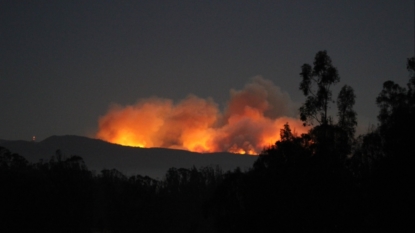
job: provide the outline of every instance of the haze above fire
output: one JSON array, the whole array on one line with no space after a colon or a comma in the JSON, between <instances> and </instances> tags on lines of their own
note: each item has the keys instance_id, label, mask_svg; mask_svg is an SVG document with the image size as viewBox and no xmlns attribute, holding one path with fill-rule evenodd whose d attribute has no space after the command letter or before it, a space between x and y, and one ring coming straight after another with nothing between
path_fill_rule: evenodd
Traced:
<instances>
[{"instance_id":1,"label":"haze above fire","mask_svg":"<svg viewBox=\"0 0 415 233\"><path fill-rule=\"evenodd\" d=\"M258 154L263 148L275 143L280 138L280 130L287 122L295 132L304 134L307 130L297 116L298 105L291 100L290 96L269 80L257 76L241 90L230 89L230 98L225 109L221 111L212 98L204 99L191 94L179 102L164 98L154 97L138 100L137 104L124 106L117 104L112 104L106 114L99 119L99 129L95 137L106 141L123 145L146 147L158 147L182 149L198 152L211 152L226 151L245 154Z\"/></svg>"}]
</instances>

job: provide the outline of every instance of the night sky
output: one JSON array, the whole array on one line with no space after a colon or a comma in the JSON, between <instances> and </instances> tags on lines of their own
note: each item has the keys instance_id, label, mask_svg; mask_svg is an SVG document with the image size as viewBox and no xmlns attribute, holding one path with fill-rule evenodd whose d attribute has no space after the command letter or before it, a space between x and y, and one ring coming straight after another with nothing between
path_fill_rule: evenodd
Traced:
<instances>
[{"instance_id":1,"label":"night sky","mask_svg":"<svg viewBox=\"0 0 415 233\"><path fill-rule=\"evenodd\" d=\"M406 84L409 75L406 69L406 59L414 55L414 0L362 1L246 1L154 1L7 1L0 2L0 139L29 140L35 135L38 141L52 135L68 135L93 136L97 129L99 117L106 113L111 103L134 104L138 99L156 96L179 101L191 93L203 98L211 97L223 108L227 103L230 88L240 89L255 76L259 75L272 81L284 91L288 93L295 102L302 103L305 99L299 89L301 64L312 63L316 52L326 49L339 73L341 80L333 94L345 83L353 87L357 98L355 108L359 118L359 132L364 134L369 124L376 124L378 111L375 101L384 81L392 80L402 85Z\"/></svg>"}]
</instances>

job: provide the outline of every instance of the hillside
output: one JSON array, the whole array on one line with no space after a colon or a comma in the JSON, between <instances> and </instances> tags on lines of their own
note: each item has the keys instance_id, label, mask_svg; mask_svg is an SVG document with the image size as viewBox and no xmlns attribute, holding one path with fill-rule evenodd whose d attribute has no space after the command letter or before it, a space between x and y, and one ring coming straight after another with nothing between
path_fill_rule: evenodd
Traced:
<instances>
[{"instance_id":1,"label":"hillside","mask_svg":"<svg viewBox=\"0 0 415 233\"><path fill-rule=\"evenodd\" d=\"M17 153L25 157L29 161L34 163L40 160L48 161L59 149L64 156L78 155L82 157L89 169L98 172L105 168L110 169L114 168L127 175L135 175L133 174L147 175L154 178L162 178L166 171L171 167L182 167L186 168L213 165L218 165L225 171L235 169L237 166L243 169L251 167L256 158L253 156L234 154L225 152L202 154L188 151L162 148L140 148L123 146L106 142L101 140L78 136L51 136L40 142L0 140L0 146L7 148L13 153Z\"/></svg>"}]
</instances>

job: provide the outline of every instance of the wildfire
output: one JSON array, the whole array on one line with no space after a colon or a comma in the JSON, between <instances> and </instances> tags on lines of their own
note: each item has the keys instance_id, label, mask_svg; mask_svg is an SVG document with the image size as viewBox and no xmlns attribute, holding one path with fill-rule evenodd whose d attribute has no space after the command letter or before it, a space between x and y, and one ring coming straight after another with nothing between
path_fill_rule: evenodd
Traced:
<instances>
[{"instance_id":1,"label":"wildfire","mask_svg":"<svg viewBox=\"0 0 415 233\"><path fill-rule=\"evenodd\" d=\"M294 116L295 110L295 105L286 93L284 93L270 81L257 76L252 83L247 84L243 90L231 90L231 96L226 109L222 113L217 105L211 98L205 99L192 95L177 103L169 99L157 98L142 99L134 105L123 106L113 105L106 114L99 119L99 129L95 137L110 142L128 146L149 147L159 147L181 149L198 152L210 152L227 151L235 153L256 155L266 147L273 144L280 139L280 130L286 122L298 133L305 133L307 130L298 119L288 116Z\"/></svg>"}]
</instances>

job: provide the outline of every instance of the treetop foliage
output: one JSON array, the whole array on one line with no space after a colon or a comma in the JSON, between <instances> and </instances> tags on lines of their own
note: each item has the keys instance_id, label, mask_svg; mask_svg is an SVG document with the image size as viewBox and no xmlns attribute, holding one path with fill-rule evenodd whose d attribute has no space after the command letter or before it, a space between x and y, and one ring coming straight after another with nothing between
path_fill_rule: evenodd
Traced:
<instances>
[{"instance_id":1,"label":"treetop foliage","mask_svg":"<svg viewBox=\"0 0 415 233\"><path fill-rule=\"evenodd\" d=\"M328 56L326 51L319 51L314 58L313 68L308 64L304 64L301 68L302 72L300 74L302 81L300 84L300 89L307 98L305 103L300 109L300 116L305 125L312 125L314 120L321 124L328 124L328 120L327 111L329 107L329 104L332 100L332 94L331 87L340 81L337 69L332 64L331 58Z\"/></svg>"}]
</instances>

